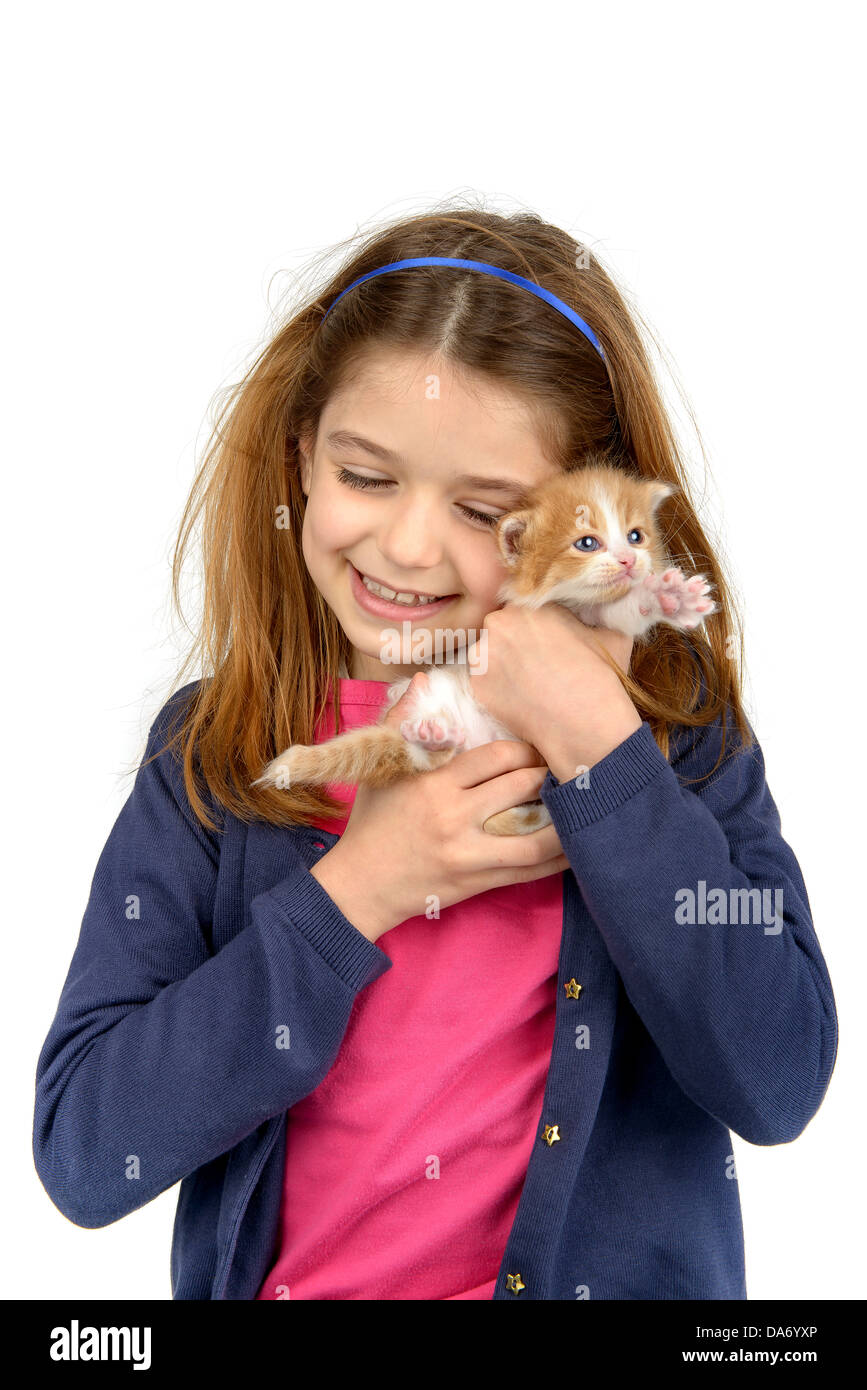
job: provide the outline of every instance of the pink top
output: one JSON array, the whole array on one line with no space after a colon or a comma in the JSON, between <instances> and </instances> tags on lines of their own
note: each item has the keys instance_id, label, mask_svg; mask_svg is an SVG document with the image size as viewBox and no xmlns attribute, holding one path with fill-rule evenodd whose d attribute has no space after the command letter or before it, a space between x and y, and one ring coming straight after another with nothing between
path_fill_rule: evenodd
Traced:
<instances>
[{"instance_id":1,"label":"pink top","mask_svg":"<svg viewBox=\"0 0 867 1390\"><path fill-rule=\"evenodd\" d=\"M256 1299L365 1300L491 1300L537 1133L554 1034L557 971L562 928L562 874L493 889L440 910L439 919L413 916L381 936L378 941L393 967L358 993L337 1058L319 1086L288 1111L287 1155L277 1255ZM341 678L341 731L375 723L385 699L388 683ZM339 833L345 826L356 788L332 783L327 790L348 804L345 817L316 824ZM332 713L327 707L315 741L333 736ZM396 845L383 848L384 855L401 853Z\"/></svg>"}]
</instances>

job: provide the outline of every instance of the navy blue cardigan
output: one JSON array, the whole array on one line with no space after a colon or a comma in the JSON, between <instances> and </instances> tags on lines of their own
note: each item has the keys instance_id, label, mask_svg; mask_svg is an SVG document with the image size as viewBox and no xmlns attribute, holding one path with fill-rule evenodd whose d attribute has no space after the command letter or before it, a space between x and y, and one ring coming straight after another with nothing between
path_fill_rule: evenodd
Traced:
<instances>
[{"instance_id":1,"label":"navy blue cardigan","mask_svg":"<svg viewBox=\"0 0 867 1390\"><path fill-rule=\"evenodd\" d=\"M537 1139L498 1276L494 1299L746 1299L743 1233L730 1130L754 1145L785 1144L801 1134L825 1096L837 1054L835 1001L797 860L783 837L758 745L732 753L709 779L686 785L717 761L720 727L676 730L668 762L644 723L590 772L589 787L548 776L540 792L567 855L554 1039ZM372 944L344 915L308 870L338 837L312 827L278 828L262 821L242 822L219 807L220 829L208 833L190 812L179 763L169 753L142 767L101 853L68 975L37 1065L33 1145L36 1170L52 1202L73 1223L90 1229L114 1223L181 1180L171 1256L173 1298L253 1300L274 1258L286 1149L286 1111L321 1083L337 1056L357 994L390 967L387 935ZM155 752L195 681L169 698L150 729L146 757ZM276 1031L289 1025L290 1047L275 1046ZM783 907L777 920L757 906Z\"/></svg>"}]
</instances>

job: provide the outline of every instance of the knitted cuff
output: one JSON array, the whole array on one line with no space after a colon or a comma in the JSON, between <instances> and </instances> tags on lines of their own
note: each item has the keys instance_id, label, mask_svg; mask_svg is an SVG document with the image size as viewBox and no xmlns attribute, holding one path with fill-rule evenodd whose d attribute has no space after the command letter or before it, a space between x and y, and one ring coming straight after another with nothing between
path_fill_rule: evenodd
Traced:
<instances>
[{"instance_id":1,"label":"knitted cuff","mask_svg":"<svg viewBox=\"0 0 867 1390\"><path fill-rule=\"evenodd\" d=\"M614 811L664 770L672 769L656 743L649 724L644 720L635 731L583 775L560 784L549 770L539 794L558 830L573 831L589 825Z\"/></svg>"}]
</instances>

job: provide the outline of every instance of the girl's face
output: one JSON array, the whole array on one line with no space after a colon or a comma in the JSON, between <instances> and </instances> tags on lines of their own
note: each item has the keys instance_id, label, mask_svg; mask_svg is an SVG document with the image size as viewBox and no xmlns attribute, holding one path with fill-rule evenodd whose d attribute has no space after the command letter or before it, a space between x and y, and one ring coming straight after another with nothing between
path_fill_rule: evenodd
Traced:
<instances>
[{"instance_id":1,"label":"girl's face","mask_svg":"<svg viewBox=\"0 0 867 1390\"><path fill-rule=\"evenodd\" d=\"M436 641L437 629L464 631L468 645L478 638L486 615L499 606L495 596L507 573L493 532L497 519L521 504L523 493L559 470L543 456L528 408L517 398L480 376L458 374L441 360L380 348L365 355L362 373L326 402L316 437L299 441L302 485L307 498L301 545L310 575L353 647L350 677L391 682L409 675L449 645L446 636ZM408 606L371 595L359 577L366 576L411 601ZM446 601L420 607L416 599L432 594ZM398 650L403 661L394 662L395 642L408 634L411 640ZM427 646L432 655L415 655Z\"/></svg>"}]
</instances>

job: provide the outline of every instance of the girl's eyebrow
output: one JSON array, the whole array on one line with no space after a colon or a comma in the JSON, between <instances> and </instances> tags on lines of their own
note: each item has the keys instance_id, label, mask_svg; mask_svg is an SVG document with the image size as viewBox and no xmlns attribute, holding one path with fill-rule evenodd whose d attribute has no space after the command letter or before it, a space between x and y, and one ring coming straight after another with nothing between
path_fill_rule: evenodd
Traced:
<instances>
[{"instance_id":1,"label":"girl's eyebrow","mask_svg":"<svg viewBox=\"0 0 867 1390\"><path fill-rule=\"evenodd\" d=\"M405 464L405 460L397 453L364 437L347 430L338 430L328 434L326 442L337 447L356 449L366 452L386 463ZM528 490L527 484L522 480L499 479L489 478L484 475L466 474L453 480L460 485L482 488L487 490L513 494L521 497L525 496Z\"/></svg>"}]
</instances>

